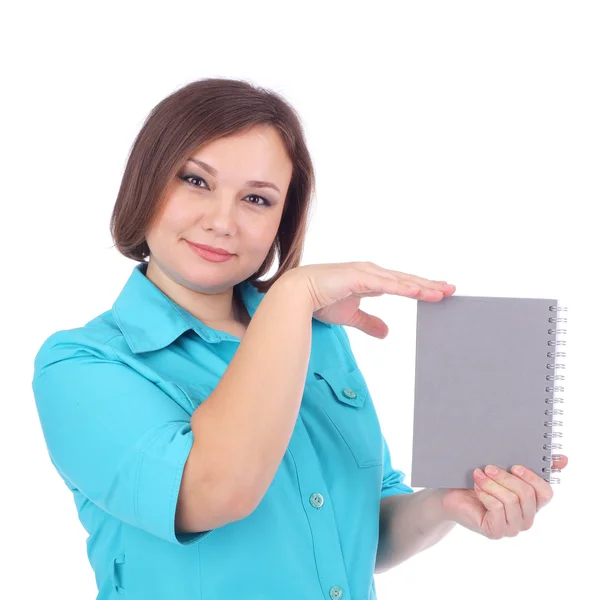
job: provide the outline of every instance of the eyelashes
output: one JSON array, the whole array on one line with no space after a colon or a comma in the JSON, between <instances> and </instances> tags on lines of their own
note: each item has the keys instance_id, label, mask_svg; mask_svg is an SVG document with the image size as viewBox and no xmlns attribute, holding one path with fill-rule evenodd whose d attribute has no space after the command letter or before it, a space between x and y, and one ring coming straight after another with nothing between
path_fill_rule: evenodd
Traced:
<instances>
[{"instance_id":1,"label":"eyelashes","mask_svg":"<svg viewBox=\"0 0 600 600\"><path fill-rule=\"evenodd\" d=\"M179 179L187 183L193 187L200 188L201 190L201 186L193 184L189 181L190 179L204 182L208 187L205 189L209 189L207 184L205 180L201 177L193 174L184 174L182 175L178 175ZM253 202L250 203L259 206L271 206L271 202L267 199L261 196L254 194L250 194L246 197L252 197L257 198L263 200L264 204L260 204Z\"/></svg>"}]
</instances>

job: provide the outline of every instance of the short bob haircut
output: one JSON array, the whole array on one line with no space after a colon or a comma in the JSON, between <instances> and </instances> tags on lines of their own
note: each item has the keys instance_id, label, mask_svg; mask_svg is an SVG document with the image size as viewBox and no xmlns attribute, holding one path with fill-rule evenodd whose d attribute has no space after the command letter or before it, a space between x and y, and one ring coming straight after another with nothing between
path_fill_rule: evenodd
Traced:
<instances>
[{"instance_id":1,"label":"short bob haircut","mask_svg":"<svg viewBox=\"0 0 600 600\"><path fill-rule=\"evenodd\" d=\"M246 81L221 78L208 78L190 83L180 88L157 104L147 117L131 148L110 222L111 235L117 250L126 257L141 262L149 260L149 248L145 239L145 234L163 207L170 184L186 161L202 146L216 139L245 131L257 125L266 124L273 126L279 133L293 165L293 169L279 228L273 244L260 268L247 279L260 292L266 292L282 274L300 264L315 184L314 169L306 144L300 118L294 109L277 93L253 85ZM273 264L277 252L279 260L278 270L268 281L257 281Z\"/></svg>"}]
</instances>

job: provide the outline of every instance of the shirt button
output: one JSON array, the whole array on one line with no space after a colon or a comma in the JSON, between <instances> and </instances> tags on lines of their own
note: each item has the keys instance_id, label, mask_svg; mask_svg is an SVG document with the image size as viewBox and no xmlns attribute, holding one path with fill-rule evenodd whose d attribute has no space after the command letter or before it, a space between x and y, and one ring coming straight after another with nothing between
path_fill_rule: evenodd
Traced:
<instances>
[{"instance_id":1,"label":"shirt button","mask_svg":"<svg viewBox=\"0 0 600 600\"><path fill-rule=\"evenodd\" d=\"M342 589L338 586L333 586L330 590L329 594L332 599L333 600L338 600L342 597L343 593Z\"/></svg>"},{"instance_id":2,"label":"shirt button","mask_svg":"<svg viewBox=\"0 0 600 600\"><path fill-rule=\"evenodd\" d=\"M352 399L356 398L356 393L353 391L347 388L344 388L343 391L344 396L345 396Z\"/></svg>"},{"instance_id":3,"label":"shirt button","mask_svg":"<svg viewBox=\"0 0 600 600\"><path fill-rule=\"evenodd\" d=\"M324 502L324 500L323 496L319 493L315 493L310 496L310 502L313 507L319 509L321 508Z\"/></svg>"}]
</instances>

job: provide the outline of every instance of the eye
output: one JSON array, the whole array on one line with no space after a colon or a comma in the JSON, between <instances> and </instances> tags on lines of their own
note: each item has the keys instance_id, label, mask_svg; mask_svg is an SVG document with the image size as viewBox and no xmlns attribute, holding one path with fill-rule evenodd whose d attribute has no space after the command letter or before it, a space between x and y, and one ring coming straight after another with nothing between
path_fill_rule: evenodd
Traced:
<instances>
[{"instance_id":1,"label":"eye","mask_svg":"<svg viewBox=\"0 0 600 600\"><path fill-rule=\"evenodd\" d=\"M264 204L263 202L262 206L271 206L271 203L265 198L257 195L251 194L246 197L248 198L258 198L259 200L263 200ZM255 204L253 201L252 204ZM260 204L256 204L259 205L260 207Z\"/></svg>"},{"instance_id":2,"label":"eye","mask_svg":"<svg viewBox=\"0 0 600 600\"><path fill-rule=\"evenodd\" d=\"M204 182L207 186L206 189L209 189L205 181L202 177L192 174L185 174L183 175L179 175L179 178L192 186L192 187L201 188L201 186L190 182L194 180ZM252 202L250 203L259 206L271 206L271 202L267 199L263 197L253 194L251 194L246 197L249 198L256 198L263 201L263 205L256 202Z\"/></svg>"},{"instance_id":3,"label":"eye","mask_svg":"<svg viewBox=\"0 0 600 600\"><path fill-rule=\"evenodd\" d=\"M179 178L187 183L190 183L189 179L200 181L203 181L206 185L206 183L204 179L198 176L191 174L186 174L184 175L180 175ZM190 184L194 187L201 187L195 184Z\"/></svg>"}]
</instances>

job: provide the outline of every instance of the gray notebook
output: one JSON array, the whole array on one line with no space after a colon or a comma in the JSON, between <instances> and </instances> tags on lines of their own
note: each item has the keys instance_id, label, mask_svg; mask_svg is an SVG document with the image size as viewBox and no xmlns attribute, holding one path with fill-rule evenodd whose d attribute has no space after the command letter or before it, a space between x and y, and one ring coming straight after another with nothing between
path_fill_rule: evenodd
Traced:
<instances>
[{"instance_id":1,"label":"gray notebook","mask_svg":"<svg viewBox=\"0 0 600 600\"><path fill-rule=\"evenodd\" d=\"M560 347L566 343L556 336L566 332L561 325L567 319L559 311L567 311L555 299L449 296L437 302L417 301L416 361L411 485L415 487L440 488L473 488L473 469L493 464L508 471L515 464L524 465L551 483L559 483L552 475L552 455L561 449L560 438L563 387L556 381L565 378L554 371L566 366L559 361L565 354Z\"/></svg>"}]
</instances>

